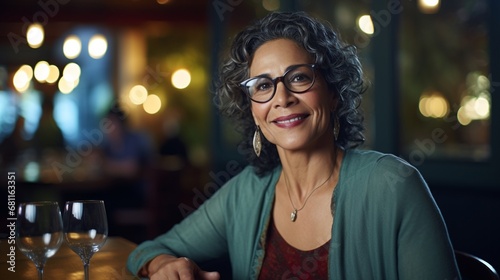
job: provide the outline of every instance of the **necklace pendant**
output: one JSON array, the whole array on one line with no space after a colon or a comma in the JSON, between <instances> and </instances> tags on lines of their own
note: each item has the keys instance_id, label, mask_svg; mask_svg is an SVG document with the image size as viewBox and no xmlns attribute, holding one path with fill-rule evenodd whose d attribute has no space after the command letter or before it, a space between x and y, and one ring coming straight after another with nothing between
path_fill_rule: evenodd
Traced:
<instances>
[{"instance_id":1,"label":"necklace pendant","mask_svg":"<svg viewBox=\"0 0 500 280\"><path fill-rule=\"evenodd\" d=\"M293 209L295 210L291 213L290 217L292 222L295 222L297 217L297 209Z\"/></svg>"}]
</instances>

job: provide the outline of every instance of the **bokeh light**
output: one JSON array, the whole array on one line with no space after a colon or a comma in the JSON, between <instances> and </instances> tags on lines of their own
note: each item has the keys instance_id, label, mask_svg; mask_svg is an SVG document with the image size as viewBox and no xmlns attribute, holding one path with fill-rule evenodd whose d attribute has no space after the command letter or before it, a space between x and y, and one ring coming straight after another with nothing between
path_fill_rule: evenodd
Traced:
<instances>
[{"instance_id":1,"label":"bokeh light","mask_svg":"<svg viewBox=\"0 0 500 280\"><path fill-rule=\"evenodd\" d=\"M172 79L171 77L172 84L175 88L182 89L188 87L191 81L191 75L189 71L185 69L179 69L172 74Z\"/></svg>"},{"instance_id":2,"label":"bokeh light","mask_svg":"<svg viewBox=\"0 0 500 280\"><path fill-rule=\"evenodd\" d=\"M419 0L418 3L419 10L423 13L428 14L433 14L438 12L440 5L440 0Z\"/></svg>"},{"instance_id":3,"label":"bokeh light","mask_svg":"<svg viewBox=\"0 0 500 280\"><path fill-rule=\"evenodd\" d=\"M268 11L275 11L279 10L280 6L280 0L262 0L262 4L263 8L267 10Z\"/></svg>"},{"instance_id":4,"label":"bokeh light","mask_svg":"<svg viewBox=\"0 0 500 280\"><path fill-rule=\"evenodd\" d=\"M465 92L465 96L461 99L460 107L457 113L458 122L465 126L476 120L484 120L490 118L491 108L491 96L490 89L491 83L488 77L477 71L469 72L466 78L466 82L467 88Z\"/></svg>"},{"instance_id":5,"label":"bokeh light","mask_svg":"<svg viewBox=\"0 0 500 280\"><path fill-rule=\"evenodd\" d=\"M478 97L474 102L474 110L480 119L483 119L489 117L490 111L490 106L489 102L486 98L482 97Z\"/></svg>"},{"instance_id":6,"label":"bokeh light","mask_svg":"<svg viewBox=\"0 0 500 280\"><path fill-rule=\"evenodd\" d=\"M75 63L69 63L64 67L63 72L63 77L67 80L71 82L73 82L77 81L80 77L81 73L81 69L79 65Z\"/></svg>"},{"instance_id":7,"label":"bokeh light","mask_svg":"<svg viewBox=\"0 0 500 280\"><path fill-rule=\"evenodd\" d=\"M146 113L151 114L156 114L160 110L162 105L161 100L158 96L154 94L149 94L151 95L148 95L146 101L143 103L143 107Z\"/></svg>"},{"instance_id":8,"label":"bokeh light","mask_svg":"<svg viewBox=\"0 0 500 280\"><path fill-rule=\"evenodd\" d=\"M22 93L26 91L29 87L31 81L33 77L33 69L28 65L22 65L16 72L13 77L13 83L14 87L18 92Z\"/></svg>"},{"instance_id":9,"label":"bokeh light","mask_svg":"<svg viewBox=\"0 0 500 280\"><path fill-rule=\"evenodd\" d=\"M48 79L50 69L49 67L49 63L46 61L40 61L35 65L34 72L34 76L36 80L42 83L46 82L47 77Z\"/></svg>"},{"instance_id":10,"label":"bokeh light","mask_svg":"<svg viewBox=\"0 0 500 280\"><path fill-rule=\"evenodd\" d=\"M366 34L371 35L374 33L374 26L370 15L362 15L358 20L358 28Z\"/></svg>"},{"instance_id":11,"label":"bokeh light","mask_svg":"<svg viewBox=\"0 0 500 280\"><path fill-rule=\"evenodd\" d=\"M74 59L80 55L82 46L81 41L76 35L71 35L66 38L66 39L63 45L63 52L66 58L70 59Z\"/></svg>"},{"instance_id":12,"label":"bokeh light","mask_svg":"<svg viewBox=\"0 0 500 280\"><path fill-rule=\"evenodd\" d=\"M49 65L49 73L46 79L46 82L51 84L56 82L59 77L60 73L60 72L57 66L53 65Z\"/></svg>"},{"instance_id":13,"label":"bokeh light","mask_svg":"<svg viewBox=\"0 0 500 280\"><path fill-rule=\"evenodd\" d=\"M28 44L31 48L38 48L43 44L44 38L44 30L42 25L38 23L33 23L28 27L26 35L26 39Z\"/></svg>"},{"instance_id":14,"label":"bokeh light","mask_svg":"<svg viewBox=\"0 0 500 280\"><path fill-rule=\"evenodd\" d=\"M440 93L436 92L430 93L424 93L421 97L419 103L419 110L422 115L426 117L437 118L443 118L449 113L450 107L447 101Z\"/></svg>"},{"instance_id":15,"label":"bokeh light","mask_svg":"<svg viewBox=\"0 0 500 280\"><path fill-rule=\"evenodd\" d=\"M100 34L99 34L92 36L90 40L89 39L88 51L91 58L97 59L102 58L106 53L108 45L106 37Z\"/></svg>"},{"instance_id":16,"label":"bokeh light","mask_svg":"<svg viewBox=\"0 0 500 280\"><path fill-rule=\"evenodd\" d=\"M77 85L78 81L70 81L64 76L62 76L60 80L59 78L58 87L59 91L64 94L68 94L72 92L76 85Z\"/></svg>"},{"instance_id":17,"label":"bokeh light","mask_svg":"<svg viewBox=\"0 0 500 280\"><path fill-rule=\"evenodd\" d=\"M474 120L481 120L490 118L491 105L487 95L483 94L477 97L471 96L466 96L462 99L461 106L457 114L457 117L460 123L465 126L469 124Z\"/></svg>"},{"instance_id":18,"label":"bokeh light","mask_svg":"<svg viewBox=\"0 0 500 280\"><path fill-rule=\"evenodd\" d=\"M140 85L134 85L129 92L129 98L132 103L136 105L138 105L143 104L146 100L148 96L148 92L146 88L144 86Z\"/></svg>"}]
</instances>

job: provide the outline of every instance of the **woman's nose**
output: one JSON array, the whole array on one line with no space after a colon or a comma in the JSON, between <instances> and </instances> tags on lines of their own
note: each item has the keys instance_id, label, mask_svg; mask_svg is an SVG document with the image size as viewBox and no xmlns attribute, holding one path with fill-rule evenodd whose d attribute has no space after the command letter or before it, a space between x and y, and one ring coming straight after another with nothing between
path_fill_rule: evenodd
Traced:
<instances>
[{"instance_id":1,"label":"woman's nose","mask_svg":"<svg viewBox=\"0 0 500 280\"><path fill-rule=\"evenodd\" d=\"M295 95L290 91L286 88L283 82L278 82L276 85L276 90L275 95L273 98L274 106L277 107L288 107L293 104L297 102L297 99Z\"/></svg>"}]
</instances>

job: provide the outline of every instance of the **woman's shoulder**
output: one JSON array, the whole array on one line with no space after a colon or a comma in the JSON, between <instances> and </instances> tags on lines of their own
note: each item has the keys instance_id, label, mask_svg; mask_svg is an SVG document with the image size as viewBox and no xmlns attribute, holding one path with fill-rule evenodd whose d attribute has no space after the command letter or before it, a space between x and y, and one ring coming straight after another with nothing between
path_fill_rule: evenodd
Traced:
<instances>
[{"instance_id":1,"label":"woman's shoulder","mask_svg":"<svg viewBox=\"0 0 500 280\"><path fill-rule=\"evenodd\" d=\"M275 169L263 176L256 175L257 174L252 166L246 166L239 173L235 175L229 180L215 193L211 199L226 209L241 209L228 214L238 216L243 214L248 215L252 214L259 217L261 209L272 202L275 186L279 176L279 171L281 168Z\"/></svg>"},{"instance_id":2,"label":"woman's shoulder","mask_svg":"<svg viewBox=\"0 0 500 280\"><path fill-rule=\"evenodd\" d=\"M408 162L401 158L392 154L383 153L371 150L361 150L355 149L346 151L346 155L344 159L344 166L341 174L348 179L350 184L354 184L368 191L387 189L392 192L396 189L402 191L407 191L413 186L422 186L426 189L426 184L418 170Z\"/></svg>"},{"instance_id":3,"label":"woman's shoulder","mask_svg":"<svg viewBox=\"0 0 500 280\"><path fill-rule=\"evenodd\" d=\"M376 169L379 171L384 169L393 172L394 170L398 170L406 172L412 172L417 169L409 163L403 159L395 155L372 150L350 149L345 152L344 164L352 171L363 169L366 171Z\"/></svg>"}]
</instances>

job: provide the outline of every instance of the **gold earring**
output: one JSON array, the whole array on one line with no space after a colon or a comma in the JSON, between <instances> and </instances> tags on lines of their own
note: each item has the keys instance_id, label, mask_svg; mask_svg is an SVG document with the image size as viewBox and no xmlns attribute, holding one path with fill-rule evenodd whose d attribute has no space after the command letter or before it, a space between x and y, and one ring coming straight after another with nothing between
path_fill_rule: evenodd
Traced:
<instances>
[{"instance_id":1,"label":"gold earring","mask_svg":"<svg viewBox=\"0 0 500 280\"><path fill-rule=\"evenodd\" d=\"M253 146L255 154L259 157L261 152L262 146L261 138L260 133L260 128L258 125L257 127L254 134L253 141Z\"/></svg>"}]
</instances>

